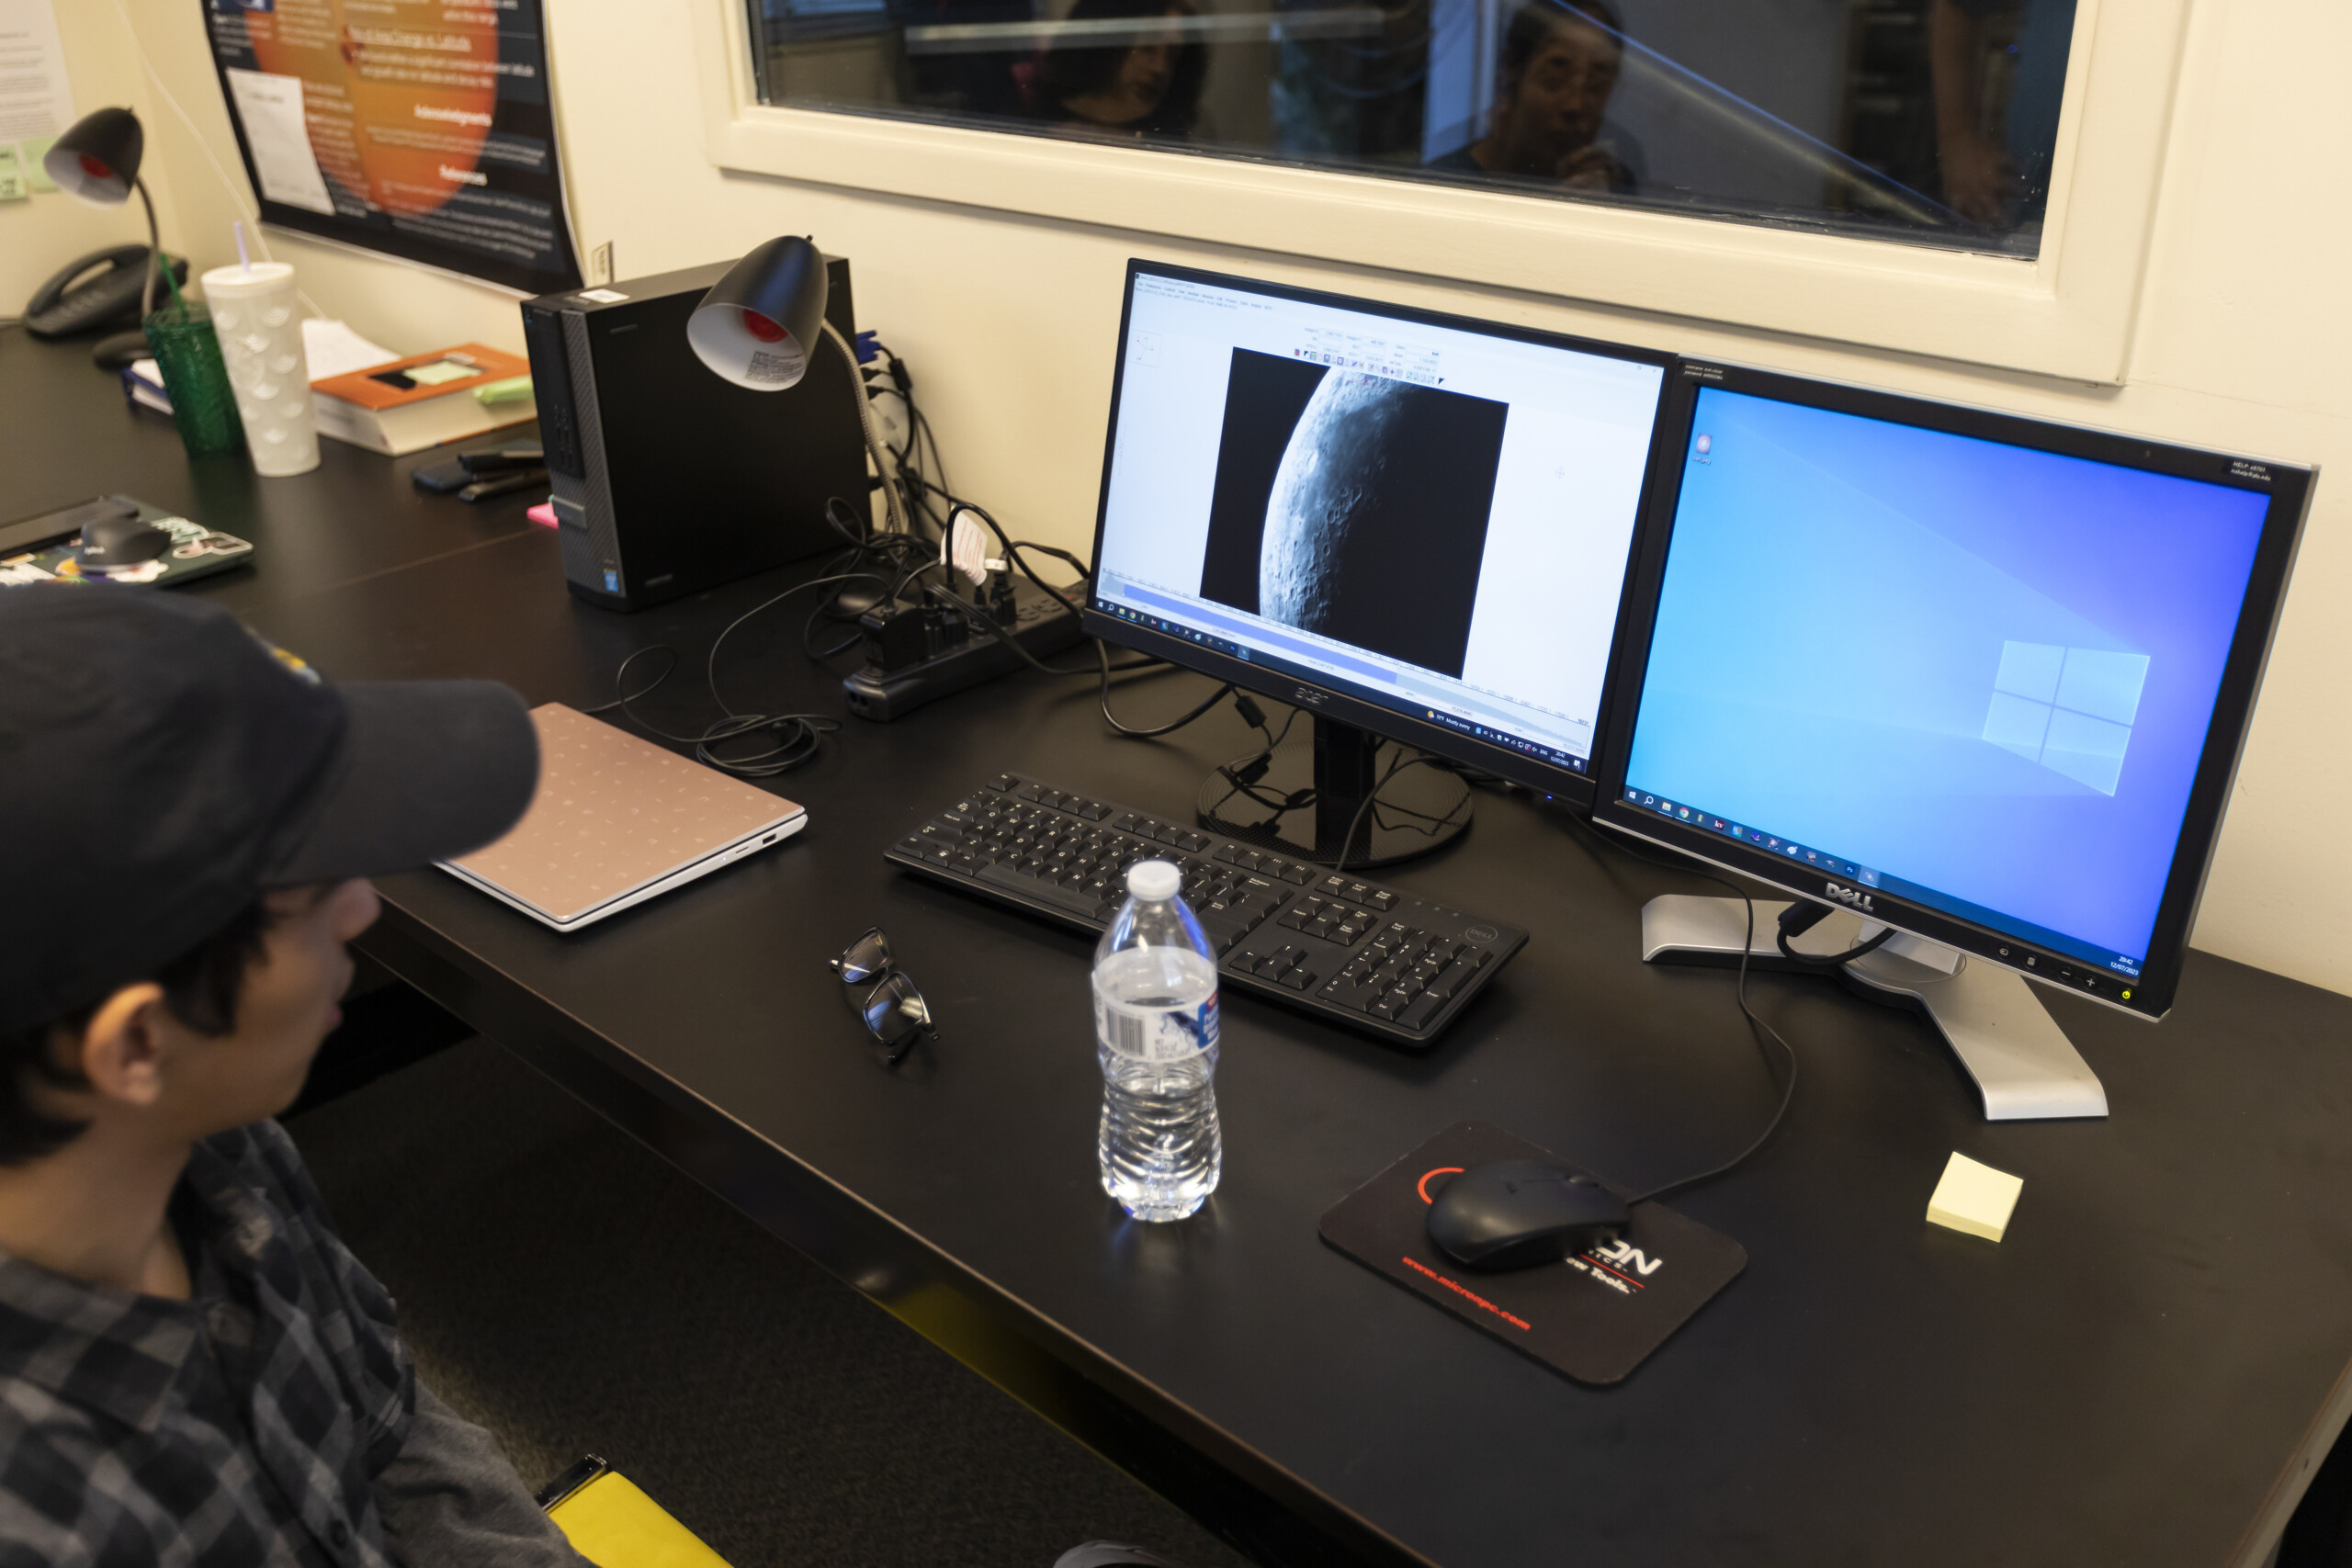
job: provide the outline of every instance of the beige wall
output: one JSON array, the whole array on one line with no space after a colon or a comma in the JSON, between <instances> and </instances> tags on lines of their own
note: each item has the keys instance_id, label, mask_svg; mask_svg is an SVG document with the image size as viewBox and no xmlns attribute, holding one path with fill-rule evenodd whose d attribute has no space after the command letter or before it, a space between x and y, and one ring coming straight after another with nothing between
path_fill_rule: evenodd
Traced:
<instances>
[{"instance_id":1,"label":"beige wall","mask_svg":"<svg viewBox=\"0 0 2352 1568\"><path fill-rule=\"evenodd\" d=\"M16 317L40 285L72 260L104 247L146 241L145 220L136 198L118 209L96 208L57 190L34 195L24 200L0 203L0 316ZM110 105L133 107L147 127L155 127L168 115L125 44L121 26L108 0L64 0L54 7L77 115ZM184 254L168 178L153 164L156 155L150 141L149 168L142 171L154 201L166 249Z\"/></svg>"},{"instance_id":2,"label":"beige wall","mask_svg":"<svg viewBox=\"0 0 2352 1568\"><path fill-rule=\"evenodd\" d=\"M804 231L854 262L861 319L907 354L960 488L985 501L1018 534L1083 549L1091 533L1122 264L1139 254L1864 382L2340 469L2323 480L2195 941L2199 946L2342 991L2352 984L2352 836L2336 820L2352 790L2342 671L2352 667L2352 311L2346 303L2352 243L2352 101L2339 73L2352 54L2352 8L2336 0L2196 0L2127 384L2103 389L1712 327L1707 323L842 189L820 182L722 175L704 155L687 0L548 0L573 211L583 244L613 241L620 276L725 258L777 231ZM290 237L277 241L322 307L391 346L415 350L467 336L519 347L513 299L383 261L343 255ZM230 160L226 116L204 54L198 7L182 0L126 0L175 92ZM225 254L231 209L186 137L166 137L166 164L201 266Z\"/></svg>"}]
</instances>

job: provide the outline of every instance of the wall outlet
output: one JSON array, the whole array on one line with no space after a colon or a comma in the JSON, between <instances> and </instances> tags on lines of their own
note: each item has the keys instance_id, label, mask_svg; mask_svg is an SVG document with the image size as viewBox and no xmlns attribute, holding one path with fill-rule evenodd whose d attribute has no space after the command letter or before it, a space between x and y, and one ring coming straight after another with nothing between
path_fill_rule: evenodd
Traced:
<instances>
[{"instance_id":1,"label":"wall outlet","mask_svg":"<svg viewBox=\"0 0 2352 1568\"><path fill-rule=\"evenodd\" d=\"M595 246L589 252L587 282L592 286L608 285L615 280L613 251L613 242L607 241Z\"/></svg>"}]
</instances>

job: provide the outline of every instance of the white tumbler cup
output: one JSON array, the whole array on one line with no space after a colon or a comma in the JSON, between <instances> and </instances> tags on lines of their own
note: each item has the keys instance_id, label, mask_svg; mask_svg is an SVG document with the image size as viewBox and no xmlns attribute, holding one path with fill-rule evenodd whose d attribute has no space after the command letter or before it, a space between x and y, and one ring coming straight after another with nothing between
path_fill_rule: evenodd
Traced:
<instances>
[{"instance_id":1,"label":"white tumbler cup","mask_svg":"<svg viewBox=\"0 0 2352 1568\"><path fill-rule=\"evenodd\" d=\"M267 478L297 475L317 468L320 457L293 267L285 263L218 267L202 274L202 282L255 472Z\"/></svg>"}]
</instances>

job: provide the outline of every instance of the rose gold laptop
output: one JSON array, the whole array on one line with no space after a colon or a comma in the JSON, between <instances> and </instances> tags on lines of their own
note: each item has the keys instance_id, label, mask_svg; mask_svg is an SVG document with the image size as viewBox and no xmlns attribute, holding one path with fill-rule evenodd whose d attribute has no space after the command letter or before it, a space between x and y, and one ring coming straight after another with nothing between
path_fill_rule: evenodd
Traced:
<instances>
[{"instance_id":1,"label":"rose gold laptop","mask_svg":"<svg viewBox=\"0 0 2352 1568\"><path fill-rule=\"evenodd\" d=\"M649 899L790 837L806 824L805 808L561 705L549 704L531 711L541 750L541 775L533 801L513 830L496 842L440 866L481 890L560 931L571 931Z\"/></svg>"}]
</instances>

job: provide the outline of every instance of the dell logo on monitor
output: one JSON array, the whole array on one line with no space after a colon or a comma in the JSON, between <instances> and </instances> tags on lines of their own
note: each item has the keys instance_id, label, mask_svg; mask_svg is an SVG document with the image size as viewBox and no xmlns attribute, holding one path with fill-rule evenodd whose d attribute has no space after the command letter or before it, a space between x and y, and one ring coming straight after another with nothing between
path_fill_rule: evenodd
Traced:
<instances>
[{"instance_id":1,"label":"dell logo on monitor","mask_svg":"<svg viewBox=\"0 0 2352 1568\"><path fill-rule=\"evenodd\" d=\"M1826 896L1849 906L1867 911L1873 908L1871 896L1855 889L1843 886L1834 882L1828 882L1825 884Z\"/></svg>"}]
</instances>

